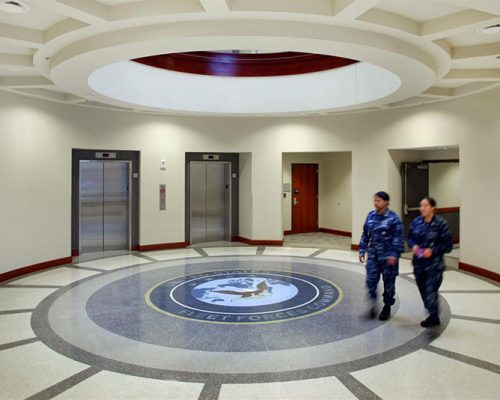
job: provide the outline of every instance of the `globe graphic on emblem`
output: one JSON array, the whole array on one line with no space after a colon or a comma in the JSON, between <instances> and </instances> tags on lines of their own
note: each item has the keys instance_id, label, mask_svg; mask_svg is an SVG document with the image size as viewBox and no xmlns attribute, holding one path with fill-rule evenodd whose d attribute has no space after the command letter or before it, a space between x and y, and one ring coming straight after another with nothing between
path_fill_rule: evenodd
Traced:
<instances>
[{"instance_id":1,"label":"globe graphic on emblem","mask_svg":"<svg viewBox=\"0 0 500 400\"><path fill-rule=\"evenodd\" d=\"M209 304L234 307L253 307L273 304L286 301L295 297L298 293L298 288L291 283L283 280L270 278L267 276L263 277L255 276L246 276L244 277L228 278L211 280L198 285L192 289L191 295L198 300Z\"/></svg>"}]
</instances>

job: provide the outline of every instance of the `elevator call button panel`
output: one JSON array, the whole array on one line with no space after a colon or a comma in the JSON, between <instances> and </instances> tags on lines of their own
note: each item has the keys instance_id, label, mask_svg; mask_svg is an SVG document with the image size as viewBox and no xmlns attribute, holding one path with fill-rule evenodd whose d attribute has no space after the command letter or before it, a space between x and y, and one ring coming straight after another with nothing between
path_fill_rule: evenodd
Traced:
<instances>
[{"instance_id":1,"label":"elevator call button panel","mask_svg":"<svg viewBox=\"0 0 500 400\"><path fill-rule=\"evenodd\" d=\"M166 208L166 185L164 184L160 184L159 187L159 202L160 210L165 210Z\"/></svg>"}]
</instances>

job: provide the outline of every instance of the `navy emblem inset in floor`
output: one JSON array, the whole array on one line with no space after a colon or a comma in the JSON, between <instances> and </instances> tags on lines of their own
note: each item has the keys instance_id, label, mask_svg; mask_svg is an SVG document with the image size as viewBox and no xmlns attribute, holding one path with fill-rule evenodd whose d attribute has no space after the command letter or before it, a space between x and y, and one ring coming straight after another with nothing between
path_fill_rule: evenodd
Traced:
<instances>
[{"instance_id":1,"label":"navy emblem inset in floor","mask_svg":"<svg viewBox=\"0 0 500 400\"><path fill-rule=\"evenodd\" d=\"M283 271L255 271L249 270L223 271L219 270L199 273L173 278L153 287L146 295L146 303L156 310L172 316L214 323L267 323L305 317L330 309L342 300L342 293L334 283L314 276Z\"/></svg>"}]
</instances>

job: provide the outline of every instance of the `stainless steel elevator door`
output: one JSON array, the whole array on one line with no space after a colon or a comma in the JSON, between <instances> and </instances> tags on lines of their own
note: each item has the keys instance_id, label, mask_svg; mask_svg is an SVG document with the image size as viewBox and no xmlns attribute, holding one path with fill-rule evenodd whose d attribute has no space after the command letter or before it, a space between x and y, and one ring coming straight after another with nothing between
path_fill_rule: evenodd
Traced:
<instances>
[{"instance_id":1,"label":"stainless steel elevator door","mask_svg":"<svg viewBox=\"0 0 500 400\"><path fill-rule=\"evenodd\" d=\"M129 196L130 174L130 163L126 161L91 161L81 160L80 165L80 253L114 250L129 249L130 223L130 205Z\"/></svg>"},{"instance_id":2,"label":"stainless steel elevator door","mask_svg":"<svg viewBox=\"0 0 500 400\"><path fill-rule=\"evenodd\" d=\"M191 162L189 171L190 181L190 240L192 244L197 243L230 240L230 212L231 208L230 199L230 164L222 162Z\"/></svg>"},{"instance_id":3,"label":"stainless steel elevator door","mask_svg":"<svg viewBox=\"0 0 500 400\"><path fill-rule=\"evenodd\" d=\"M207 195L206 190L206 183L207 171L205 163L191 162L190 165L190 239L191 243L198 243L206 241L206 199Z\"/></svg>"},{"instance_id":4,"label":"stainless steel elevator door","mask_svg":"<svg viewBox=\"0 0 500 400\"><path fill-rule=\"evenodd\" d=\"M80 161L79 191L80 203L80 212L79 219L80 231L79 235L80 241L80 253L102 251L103 247L103 168L102 162Z\"/></svg>"},{"instance_id":5,"label":"stainless steel elevator door","mask_svg":"<svg viewBox=\"0 0 500 400\"><path fill-rule=\"evenodd\" d=\"M130 166L129 162L119 162L109 161L104 163L103 206L103 229L104 233L103 246L103 250L115 250L128 249L129 245L129 175Z\"/></svg>"}]
</instances>

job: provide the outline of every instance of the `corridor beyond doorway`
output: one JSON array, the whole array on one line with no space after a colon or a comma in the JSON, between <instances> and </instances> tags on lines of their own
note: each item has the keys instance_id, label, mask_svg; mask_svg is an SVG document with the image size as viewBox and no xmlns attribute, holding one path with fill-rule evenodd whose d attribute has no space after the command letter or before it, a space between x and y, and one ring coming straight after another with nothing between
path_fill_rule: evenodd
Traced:
<instances>
[{"instance_id":1,"label":"corridor beyond doorway","mask_svg":"<svg viewBox=\"0 0 500 400\"><path fill-rule=\"evenodd\" d=\"M350 237L321 232L311 232L313 233L294 234L285 236L283 246L288 247L305 247L327 249L345 250L349 251L351 248L351 239Z\"/></svg>"}]
</instances>

